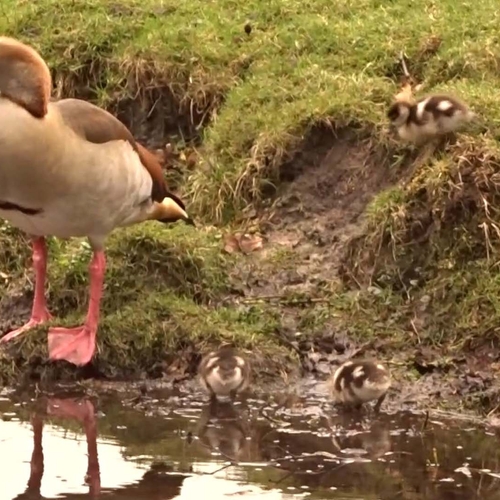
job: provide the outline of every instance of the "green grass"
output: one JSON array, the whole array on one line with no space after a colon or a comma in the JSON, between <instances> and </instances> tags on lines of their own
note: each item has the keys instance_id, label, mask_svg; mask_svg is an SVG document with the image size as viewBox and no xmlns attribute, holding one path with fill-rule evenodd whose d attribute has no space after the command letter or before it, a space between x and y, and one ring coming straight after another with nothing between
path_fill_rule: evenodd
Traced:
<instances>
[{"instance_id":1,"label":"green grass","mask_svg":"<svg viewBox=\"0 0 500 500\"><path fill-rule=\"evenodd\" d=\"M126 123L138 125L132 111L138 105L152 135L156 126L178 134L172 139L182 146L196 136L200 160L193 170L182 163L181 191L198 221L235 225L269 196L269 185L278 185L280 170L322 125L356 128L382 148L393 173L410 164L414 154L392 139L385 116L388 104L397 90L401 75L399 52L406 52L410 73L425 86L422 93L446 91L461 97L479 114L486 131L481 136L471 130L460 135L458 142L415 171L409 182L385 189L367 206L364 233L345 247L346 289L332 286L324 302L310 303L297 316L306 334L330 326L364 339L378 337L399 342L411 335L412 341L463 346L463 338L472 332L487 339L496 332L497 312L500 218L497 213L499 185L500 89L499 8L494 1L366 0L342 1L254 0L244 3L226 0L176 2L172 0L4 1L0 8L0 31L32 44L44 55L52 70L57 95L84 97L117 112ZM223 255L220 230L177 227L170 230L153 224L118 231L108 240L109 265L99 341L101 367L107 374L123 368L123 373L147 372L153 363L161 363L178 348L194 344L197 350L228 337L245 347L261 346L264 353L281 349L274 333L280 327L290 305L263 302L236 306L223 301L232 291L235 275L254 264L252 257ZM73 323L80 319L86 305L88 246L80 241L51 242L51 305L55 313ZM27 289L25 266L30 250L17 233L5 225L0 228L0 280L6 281L0 299L19 287ZM255 265L265 272L298 267L293 251L277 249ZM45 357L40 334L22 340L15 366L21 367L30 348ZM431 299L431 318L416 332L412 323L419 301ZM247 22L253 28L249 35L243 30ZM354 282L360 293L349 292ZM10 368L10 356L1 361Z\"/></svg>"},{"instance_id":2,"label":"green grass","mask_svg":"<svg viewBox=\"0 0 500 500\"><path fill-rule=\"evenodd\" d=\"M102 374L115 377L147 375L158 376L169 364L184 358L178 368L192 372L198 355L221 341L228 341L241 348L249 351L257 366L264 366L267 358L279 350L273 331L277 322L276 315L257 306L228 307L220 303L220 299L230 292L229 270L234 264L234 258L221 252L220 233L214 229L191 229L178 224L169 230L153 222L115 232L108 241L108 263L98 342L97 368ZM86 240L76 239L67 242L49 239L49 308L57 317L52 324L73 325L82 321L87 307L88 295L88 268L91 252ZM0 355L0 365L3 369L2 377L8 382L26 362L41 361L41 370L36 370L39 376L51 378L51 370L47 371L46 329L41 327L38 332L26 335ZM27 288L24 265L30 261L19 258L19 250L24 257L29 251L28 242L5 225L1 227L9 236L2 239L2 269L8 286L1 291L0 298L9 296L12 288ZM274 368L280 369L279 362Z\"/></svg>"},{"instance_id":3,"label":"green grass","mask_svg":"<svg viewBox=\"0 0 500 500\"><path fill-rule=\"evenodd\" d=\"M419 169L405 188L396 187L379 194L367 208L367 224L363 236L347 246L346 263L358 283L369 283L380 288L388 299L384 314L397 314L402 331L414 336L416 332L410 320L420 317L425 318L415 341L451 348L455 352L474 346L495 346L500 339L498 325L500 311L495 297L500 296L498 269L500 242L498 204L500 200L500 185L498 179L500 151L496 142L488 138L465 138L460 142ZM430 305L422 312L421 303L422 299ZM374 310L368 305L368 311Z\"/></svg>"},{"instance_id":4,"label":"green grass","mask_svg":"<svg viewBox=\"0 0 500 500\"><path fill-rule=\"evenodd\" d=\"M299 144L311 125L323 120L332 121L337 125L355 122L372 128L382 137L386 136L384 117L386 106L395 90L396 77L400 72L398 56L403 49L410 59L410 71L426 84L426 90L452 91L465 97L474 109L485 116L492 134L497 134L500 121L500 98L497 48L499 14L494 1L433 2L422 0L410 4L404 1L357 0L353 2L256 0L241 5L231 0L178 2L144 0L72 2L45 1L39 2L4 2L0 30L33 43L45 56L56 73L59 84L66 94L83 84L100 103L107 104L139 91L146 94L149 87L169 87L185 111L193 107L211 113L225 101L204 136L205 166L194 174L189 183L195 209L215 219L229 218L247 203L260 199L263 185L276 180L279 166ZM442 41L435 55L425 50L430 38L439 36ZM248 37L243 28L247 21L254 28Z\"/></svg>"}]
</instances>

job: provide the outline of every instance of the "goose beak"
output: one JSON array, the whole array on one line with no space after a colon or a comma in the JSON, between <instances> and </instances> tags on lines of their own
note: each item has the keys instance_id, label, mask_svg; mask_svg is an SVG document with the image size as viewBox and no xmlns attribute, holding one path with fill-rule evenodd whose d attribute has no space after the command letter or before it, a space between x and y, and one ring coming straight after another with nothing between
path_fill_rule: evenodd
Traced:
<instances>
[{"instance_id":1,"label":"goose beak","mask_svg":"<svg viewBox=\"0 0 500 500\"><path fill-rule=\"evenodd\" d=\"M195 227L196 226L193 219L187 214L185 210L176 203L176 201L171 198L166 198L160 203L156 203L153 211L150 218L151 219L167 224L175 222L178 220L183 220L187 224Z\"/></svg>"}]
</instances>

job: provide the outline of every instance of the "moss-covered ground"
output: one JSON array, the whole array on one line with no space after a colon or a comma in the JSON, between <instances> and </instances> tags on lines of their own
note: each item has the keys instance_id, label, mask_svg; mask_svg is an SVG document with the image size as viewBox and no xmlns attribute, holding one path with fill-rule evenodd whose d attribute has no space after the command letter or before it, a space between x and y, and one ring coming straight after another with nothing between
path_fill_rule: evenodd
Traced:
<instances>
[{"instance_id":1,"label":"moss-covered ground","mask_svg":"<svg viewBox=\"0 0 500 500\"><path fill-rule=\"evenodd\" d=\"M116 231L108 243L109 260L98 354L92 368L107 376L157 376L196 363L200 352L225 338L250 351L264 371L289 373L294 366L321 371L323 366L360 348L392 363L400 383L419 381L422 388L441 385L434 398L494 409L497 403L495 380L499 336L500 160L500 42L498 32L500 10L493 0L342 1L252 0L244 3L227 0L202 1L112 0L17 2L5 0L0 9L0 31L34 45L45 57L54 73L54 96L78 96L106 106L153 148L174 144L166 174L198 222L198 228L152 224ZM424 162L414 163L419 152L396 141L384 115L401 79L400 52L405 53L410 74L423 86L420 93L448 92L464 99L480 116L480 126L470 127ZM88 248L82 241L51 242L50 303L59 320L76 323L86 310ZM6 330L28 316L31 291L28 245L18 233L5 224L0 229L1 329ZM26 372L52 378L62 376L61 366L47 363L44 330L23 339L0 354L2 378L9 382ZM223 252L225 238L236 231L263 236L263 249L249 254ZM82 370L63 371L81 377Z\"/></svg>"}]
</instances>

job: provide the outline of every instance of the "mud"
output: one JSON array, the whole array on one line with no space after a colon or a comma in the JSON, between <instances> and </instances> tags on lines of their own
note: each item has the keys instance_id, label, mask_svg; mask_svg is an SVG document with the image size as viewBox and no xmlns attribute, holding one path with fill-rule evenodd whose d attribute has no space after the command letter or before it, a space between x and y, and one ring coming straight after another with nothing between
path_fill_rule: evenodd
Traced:
<instances>
[{"instance_id":1,"label":"mud","mask_svg":"<svg viewBox=\"0 0 500 500\"><path fill-rule=\"evenodd\" d=\"M304 303L321 303L323 292L331 292L341 286L338 273L346 243L363 233L364 213L368 203L381 191L396 183L404 175L405 169L391 170L388 165L386 152L349 129L334 131L330 129L320 129L309 138L300 153L281 168L281 183L272 201L272 206L261 214L263 231L266 242L264 250L255 255L254 260L239 276L245 297L266 298L293 296L304 296ZM283 254L281 261L275 255ZM330 330L331 324L324 331Z\"/></svg>"},{"instance_id":2,"label":"mud","mask_svg":"<svg viewBox=\"0 0 500 500\"><path fill-rule=\"evenodd\" d=\"M285 290L317 294L321 287L331 287L331 282L337 280L337 273L341 255L347 242L362 233L363 228L362 219L366 206L379 192L395 183L402 174L389 171L384 151L372 144L369 139L361 140L355 132L349 129L334 131L320 128L306 143L303 150L292 161L281 168L281 182L266 232L270 249L277 247L293 250L298 265L294 276L280 276L277 282L273 280L274 288L267 291L274 293Z\"/></svg>"},{"instance_id":3,"label":"mud","mask_svg":"<svg viewBox=\"0 0 500 500\"><path fill-rule=\"evenodd\" d=\"M31 312L33 293L28 283L26 288L22 290L19 286L0 302L0 332L8 332L24 322L29 316Z\"/></svg>"}]
</instances>

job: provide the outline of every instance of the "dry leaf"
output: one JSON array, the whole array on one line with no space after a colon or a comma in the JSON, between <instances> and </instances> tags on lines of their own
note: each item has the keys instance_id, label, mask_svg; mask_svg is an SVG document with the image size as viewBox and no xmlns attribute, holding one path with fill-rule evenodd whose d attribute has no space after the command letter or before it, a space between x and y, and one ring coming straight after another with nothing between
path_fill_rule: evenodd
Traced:
<instances>
[{"instance_id":1,"label":"dry leaf","mask_svg":"<svg viewBox=\"0 0 500 500\"><path fill-rule=\"evenodd\" d=\"M259 236L254 234L252 235L248 234L244 234L240 239L239 244L241 251L245 253L250 253L262 249L263 245L263 239Z\"/></svg>"},{"instance_id":2,"label":"dry leaf","mask_svg":"<svg viewBox=\"0 0 500 500\"><path fill-rule=\"evenodd\" d=\"M418 56L419 61L424 57L428 57L436 54L441 46L443 41L441 37L433 35L428 38L421 44Z\"/></svg>"},{"instance_id":3,"label":"dry leaf","mask_svg":"<svg viewBox=\"0 0 500 500\"><path fill-rule=\"evenodd\" d=\"M224 245L224 251L231 254L238 250L239 250L239 246L238 239L233 235L229 235L229 236L225 238Z\"/></svg>"},{"instance_id":4,"label":"dry leaf","mask_svg":"<svg viewBox=\"0 0 500 500\"><path fill-rule=\"evenodd\" d=\"M196 152L192 151L187 157L186 159L186 163L189 168L190 168L194 167L197 163L198 162L198 158Z\"/></svg>"},{"instance_id":5,"label":"dry leaf","mask_svg":"<svg viewBox=\"0 0 500 500\"><path fill-rule=\"evenodd\" d=\"M408 101L412 102L414 100L412 86L410 82L406 82L403 86L401 90L397 95L396 93L395 99L398 101Z\"/></svg>"},{"instance_id":6,"label":"dry leaf","mask_svg":"<svg viewBox=\"0 0 500 500\"><path fill-rule=\"evenodd\" d=\"M228 253L233 253L236 251L240 251L246 254L262 249L263 245L263 239L259 235L246 233L242 235L238 233L236 234L232 234L227 236L224 241L224 250Z\"/></svg>"}]
</instances>

